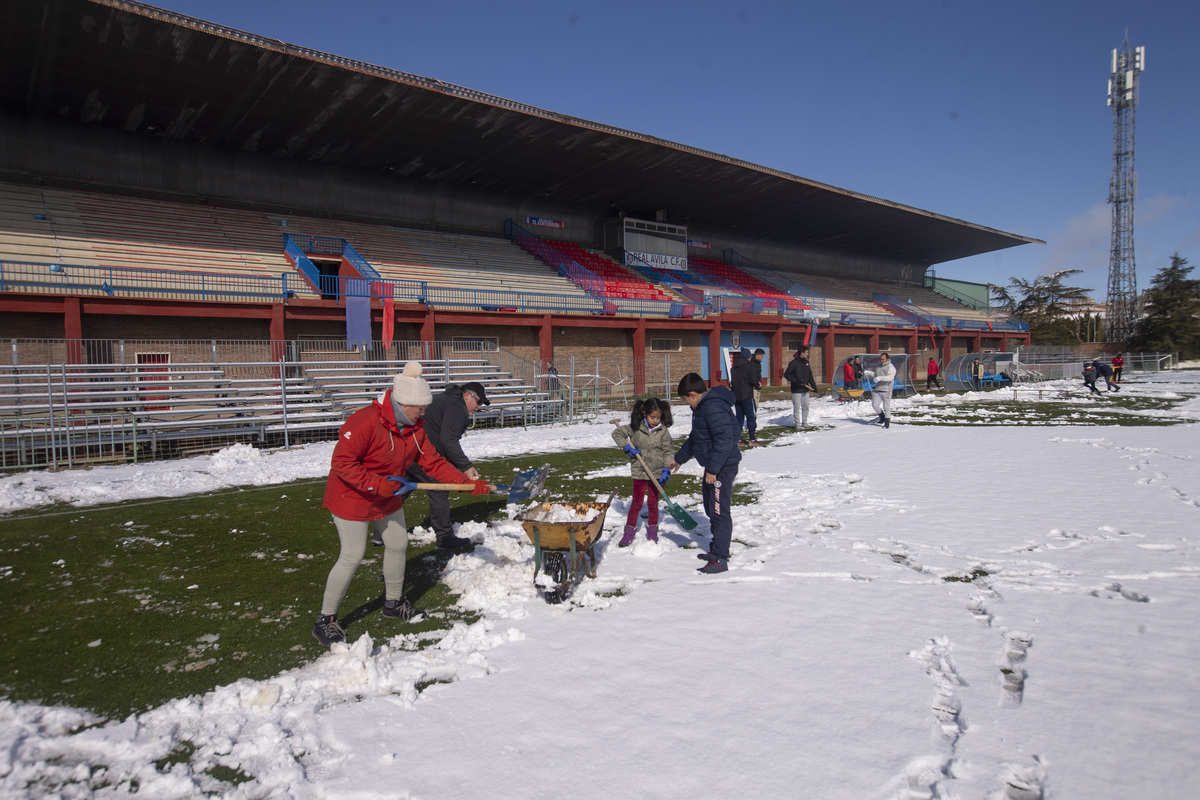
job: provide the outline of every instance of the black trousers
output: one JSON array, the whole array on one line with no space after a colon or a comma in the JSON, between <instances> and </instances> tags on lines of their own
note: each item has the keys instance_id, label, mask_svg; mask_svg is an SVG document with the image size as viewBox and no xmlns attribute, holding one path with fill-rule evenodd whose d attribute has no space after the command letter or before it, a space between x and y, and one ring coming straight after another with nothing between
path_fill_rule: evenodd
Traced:
<instances>
[{"instance_id":1,"label":"black trousers","mask_svg":"<svg viewBox=\"0 0 1200 800\"><path fill-rule=\"evenodd\" d=\"M450 518L450 493L446 491L431 490L426 492L428 499L431 525L438 539L454 534ZM435 483L425 472L415 465L406 472L406 478L412 482Z\"/></svg>"}]
</instances>

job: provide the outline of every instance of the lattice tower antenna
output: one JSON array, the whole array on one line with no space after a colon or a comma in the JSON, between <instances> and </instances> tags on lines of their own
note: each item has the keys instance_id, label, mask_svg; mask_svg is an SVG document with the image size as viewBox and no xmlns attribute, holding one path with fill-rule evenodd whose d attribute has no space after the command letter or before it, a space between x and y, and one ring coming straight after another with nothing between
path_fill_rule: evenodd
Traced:
<instances>
[{"instance_id":1,"label":"lattice tower antenna","mask_svg":"<svg viewBox=\"0 0 1200 800\"><path fill-rule=\"evenodd\" d=\"M1106 342L1124 343L1132 335L1137 319L1137 290L1134 245L1134 204L1137 180L1134 164L1135 116L1141 72L1145 70L1145 47L1132 48L1126 36L1120 48L1112 51L1112 71L1109 81L1108 104L1113 108L1113 168L1108 201L1112 207L1112 227L1107 301Z\"/></svg>"}]
</instances>

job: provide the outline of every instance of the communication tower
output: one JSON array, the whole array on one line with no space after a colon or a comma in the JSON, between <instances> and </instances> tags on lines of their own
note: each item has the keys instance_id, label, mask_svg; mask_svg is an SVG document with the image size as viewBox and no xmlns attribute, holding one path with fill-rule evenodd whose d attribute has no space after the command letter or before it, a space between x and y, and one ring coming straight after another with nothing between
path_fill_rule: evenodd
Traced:
<instances>
[{"instance_id":1,"label":"communication tower","mask_svg":"<svg viewBox=\"0 0 1200 800\"><path fill-rule=\"evenodd\" d=\"M1140 73L1145 69L1145 47L1132 48L1126 36L1120 48L1112 50L1112 72L1109 80L1108 103L1114 114L1113 139L1113 165L1108 202L1112 205L1112 227L1107 301L1106 342L1124 343L1132 334L1137 321L1137 288L1134 246L1134 203L1137 180L1134 163L1135 119Z\"/></svg>"}]
</instances>

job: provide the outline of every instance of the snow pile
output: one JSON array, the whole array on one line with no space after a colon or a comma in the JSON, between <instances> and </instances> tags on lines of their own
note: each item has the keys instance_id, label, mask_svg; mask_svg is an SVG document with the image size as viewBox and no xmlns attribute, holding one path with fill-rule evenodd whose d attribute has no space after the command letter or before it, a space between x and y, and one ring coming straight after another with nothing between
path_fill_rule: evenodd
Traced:
<instances>
[{"instance_id":1,"label":"snow pile","mask_svg":"<svg viewBox=\"0 0 1200 800\"><path fill-rule=\"evenodd\" d=\"M523 519L530 521L553 523L576 523L592 521L601 511L594 507L581 507L577 505L563 504L543 504L533 511L525 512Z\"/></svg>"}]
</instances>

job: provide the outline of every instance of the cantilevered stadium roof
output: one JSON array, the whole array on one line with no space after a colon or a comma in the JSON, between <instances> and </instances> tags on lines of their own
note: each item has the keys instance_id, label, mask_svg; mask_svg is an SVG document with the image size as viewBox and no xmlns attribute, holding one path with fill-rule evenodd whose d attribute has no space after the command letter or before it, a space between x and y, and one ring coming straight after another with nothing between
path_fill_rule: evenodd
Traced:
<instances>
[{"instance_id":1,"label":"cantilevered stadium roof","mask_svg":"<svg viewBox=\"0 0 1200 800\"><path fill-rule=\"evenodd\" d=\"M735 230L738 236L923 266L1038 241L835 187L727 156L530 106L446 83L300 47L125 0L24 0L5 4L0 32L0 110L11 117L63 121L112 129L164 141L443 184L547 207L563 207L603 215L620 209L639 217L669 208L671 221L714 230Z\"/></svg>"}]
</instances>

